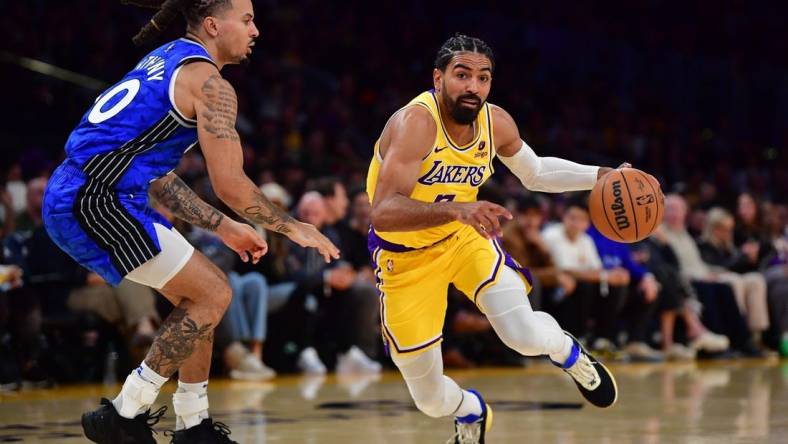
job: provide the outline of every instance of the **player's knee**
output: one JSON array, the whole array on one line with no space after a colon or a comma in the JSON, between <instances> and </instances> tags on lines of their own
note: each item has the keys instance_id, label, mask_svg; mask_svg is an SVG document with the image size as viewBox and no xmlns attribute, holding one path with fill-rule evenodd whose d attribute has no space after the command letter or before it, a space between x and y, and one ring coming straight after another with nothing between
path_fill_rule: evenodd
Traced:
<instances>
[{"instance_id":1,"label":"player's knee","mask_svg":"<svg viewBox=\"0 0 788 444\"><path fill-rule=\"evenodd\" d=\"M219 285L216 293L215 302L216 309L221 312L221 316L225 313L230 304L232 300L233 294L232 289L228 282L224 281Z\"/></svg>"},{"instance_id":2,"label":"player's knee","mask_svg":"<svg viewBox=\"0 0 788 444\"><path fill-rule=\"evenodd\" d=\"M201 291L195 302L200 305L209 309L215 318L215 323L219 322L228 308L233 296L231 287L226 279L222 279L217 276L206 280L201 287Z\"/></svg>"}]
</instances>

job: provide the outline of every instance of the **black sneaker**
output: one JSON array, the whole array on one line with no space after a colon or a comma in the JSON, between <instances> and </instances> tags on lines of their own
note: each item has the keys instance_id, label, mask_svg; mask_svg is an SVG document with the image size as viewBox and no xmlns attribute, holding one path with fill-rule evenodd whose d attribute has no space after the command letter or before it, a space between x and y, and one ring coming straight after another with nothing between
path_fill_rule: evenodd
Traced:
<instances>
[{"instance_id":1,"label":"black sneaker","mask_svg":"<svg viewBox=\"0 0 788 444\"><path fill-rule=\"evenodd\" d=\"M563 365L553 362L553 364L561 368L572 377L577 387L586 400L597 407L604 408L610 407L616 402L618 391L615 379L610 371L600 362L595 359L580 343L576 338L567 332L564 333L573 340L573 347L570 356Z\"/></svg>"},{"instance_id":2,"label":"black sneaker","mask_svg":"<svg viewBox=\"0 0 788 444\"><path fill-rule=\"evenodd\" d=\"M231 432L228 426L220 422L213 422L211 418L205 418L199 425L186 429L173 432L171 444L239 444L229 438Z\"/></svg>"},{"instance_id":3,"label":"black sneaker","mask_svg":"<svg viewBox=\"0 0 788 444\"><path fill-rule=\"evenodd\" d=\"M132 419L121 417L108 399L102 398L101 402L102 406L96 410L82 414L82 423L84 434L89 440L99 444L157 444L152 434L156 433L153 427L166 412L167 407L165 406L151 413L150 409Z\"/></svg>"}]
</instances>

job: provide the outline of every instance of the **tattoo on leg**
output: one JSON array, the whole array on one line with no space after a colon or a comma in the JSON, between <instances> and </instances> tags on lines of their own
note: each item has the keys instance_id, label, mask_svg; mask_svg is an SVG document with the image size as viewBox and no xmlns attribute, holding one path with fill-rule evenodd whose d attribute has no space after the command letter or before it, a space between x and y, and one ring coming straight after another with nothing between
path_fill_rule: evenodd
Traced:
<instances>
[{"instance_id":1,"label":"tattoo on leg","mask_svg":"<svg viewBox=\"0 0 788 444\"><path fill-rule=\"evenodd\" d=\"M214 328L212 324L200 325L189 317L187 310L176 307L162 325L154 342L145 360L146 364L153 370L160 375L168 377L172 375L194 351L199 341L212 341Z\"/></svg>"}]
</instances>

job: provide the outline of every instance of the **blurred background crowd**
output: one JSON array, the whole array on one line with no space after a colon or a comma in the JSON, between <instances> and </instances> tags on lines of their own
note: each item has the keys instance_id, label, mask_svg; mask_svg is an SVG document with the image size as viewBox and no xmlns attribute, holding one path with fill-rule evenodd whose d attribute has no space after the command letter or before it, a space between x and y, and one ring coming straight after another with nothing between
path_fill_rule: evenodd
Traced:
<instances>
[{"instance_id":1,"label":"blurred background crowd","mask_svg":"<svg viewBox=\"0 0 788 444\"><path fill-rule=\"evenodd\" d=\"M363 185L374 142L390 114L431 85L432 60L441 42L457 31L481 37L496 50L497 64L490 101L506 108L515 118L524 138L540 154L611 167L626 161L658 177L667 196L664 224L651 238L631 246L608 241L590 226L585 195L528 194L501 164L479 196L511 207L515 218L504 228L503 245L537 278L531 304L553 314L563 326L612 360L659 361L788 355L788 120L778 118L788 112L788 61L779 4L733 1L725 7L703 0L687 5L655 0L620 5L556 1L538 4L403 1L374 4L353 0L331 5L315 1L282 2L254 1L261 34L249 67L228 67L223 73L237 90L246 171L270 200L323 230L341 248L343 260L327 267L316 255L268 233L269 252L257 267L242 263L210 233L180 224L179 230L229 275L235 298L216 336L215 370L237 379L264 380L280 372L377 374L387 364L379 334L378 300L366 245L370 206ZM49 172L63 159L63 145L69 133L103 87L61 72L35 73L23 68L24 56L96 79L106 86L120 79L150 48L134 48L129 40L149 17L147 12L111 2L32 0L7 4L0 21L8 36L0 44L0 72L9 106L0 128L0 242L0 387L7 389L64 382L115 380L141 360L169 306L150 289L127 282L113 289L56 248L41 225L40 207ZM443 348L447 366L524 365L495 336L488 322L464 296L450 287ZM222 209L211 189L199 149L186 154L177 173L206 200ZM168 37L179 38L181 29L171 29Z\"/></svg>"}]
</instances>

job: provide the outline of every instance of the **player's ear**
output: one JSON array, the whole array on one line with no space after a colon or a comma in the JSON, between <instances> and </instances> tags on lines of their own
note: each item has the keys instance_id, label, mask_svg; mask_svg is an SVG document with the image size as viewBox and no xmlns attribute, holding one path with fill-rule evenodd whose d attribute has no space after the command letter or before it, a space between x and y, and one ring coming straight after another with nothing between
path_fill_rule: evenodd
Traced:
<instances>
[{"instance_id":1,"label":"player's ear","mask_svg":"<svg viewBox=\"0 0 788 444\"><path fill-rule=\"evenodd\" d=\"M219 23L215 17L208 16L203 19L203 26L205 30L210 36L215 37L218 35L219 29L218 31Z\"/></svg>"},{"instance_id":2,"label":"player's ear","mask_svg":"<svg viewBox=\"0 0 788 444\"><path fill-rule=\"evenodd\" d=\"M433 86L436 92L440 92L440 90L442 83L442 79L443 73L440 69L436 68L433 71Z\"/></svg>"}]
</instances>

